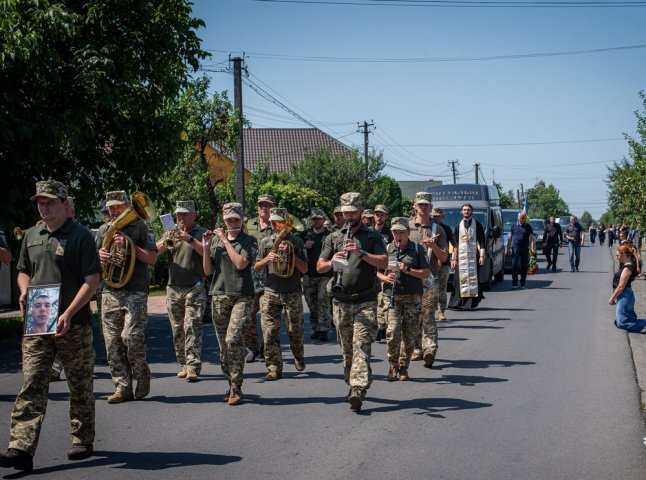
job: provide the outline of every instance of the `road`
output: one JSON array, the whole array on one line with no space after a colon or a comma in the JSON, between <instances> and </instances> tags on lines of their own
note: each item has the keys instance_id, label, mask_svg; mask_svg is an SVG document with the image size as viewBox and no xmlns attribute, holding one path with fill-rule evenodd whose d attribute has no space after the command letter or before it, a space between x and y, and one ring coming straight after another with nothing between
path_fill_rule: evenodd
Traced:
<instances>
[{"instance_id":1,"label":"road","mask_svg":"<svg viewBox=\"0 0 646 480\"><path fill-rule=\"evenodd\" d=\"M383 342L373 347L375 379L360 415L353 413L343 399L347 389L343 381L340 351L336 343L306 343L307 370L298 374L284 344L287 363L282 381L265 383L263 362L246 365L243 406L230 407L219 399L227 388L217 364L215 339L211 325L205 327L203 380L193 385L175 377L176 368L167 320L163 315L152 316L149 327L149 356L154 377L151 396L147 400L109 406L104 399L113 391L106 365L96 367L97 422L96 457L76 463L68 462L67 385L63 382L51 384L50 401L32 474L52 479L182 479L186 478L283 479L431 478L436 479L643 479L646 474L645 426L639 411L639 394L626 334L612 327L613 309L607 305L612 264L606 248L584 247L580 273L570 273L568 268L552 273L542 269L527 281L527 290L511 290L509 276L503 284L496 284L476 312L449 312L449 320L440 324L440 348L435 368L428 370L416 361L411 368L411 382L385 382L388 369ZM21 379L15 341L0 344L0 430L6 443L11 410ZM0 475L14 477L13 471L3 470ZM565 255L559 256L560 267L566 265Z\"/></svg>"}]
</instances>

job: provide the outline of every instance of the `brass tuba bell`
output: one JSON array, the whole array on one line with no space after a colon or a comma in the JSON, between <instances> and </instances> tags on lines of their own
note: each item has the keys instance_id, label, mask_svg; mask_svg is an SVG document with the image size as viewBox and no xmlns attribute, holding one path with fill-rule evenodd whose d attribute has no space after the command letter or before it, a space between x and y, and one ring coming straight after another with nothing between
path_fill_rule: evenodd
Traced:
<instances>
[{"instance_id":1,"label":"brass tuba bell","mask_svg":"<svg viewBox=\"0 0 646 480\"><path fill-rule=\"evenodd\" d=\"M281 256L280 260L273 263L273 273L279 277L283 278L287 278L291 277L294 271L295 259L294 247L291 242L287 242L287 249L279 253L279 247L282 241L293 231L303 232L304 226L300 220L289 213L288 217L282 229L278 234L272 246L272 252L277 253Z\"/></svg>"},{"instance_id":2,"label":"brass tuba bell","mask_svg":"<svg viewBox=\"0 0 646 480\"><path fill-rule=\"evenodd\" d=\"M138 219L151 222L158 218L150 197L141 192L135 192L132 196L132 206L128 208L109 224L104 236L102 247L113 255L108 265L104 266L102 274L103 279L108 286L117 289L121 288L129 282L132 276L136 261L135 246L131 238L120 231ZM115 243L113 237L117 232L124 236L124 246L120 247Z\"/></svg>"}]
</instances>

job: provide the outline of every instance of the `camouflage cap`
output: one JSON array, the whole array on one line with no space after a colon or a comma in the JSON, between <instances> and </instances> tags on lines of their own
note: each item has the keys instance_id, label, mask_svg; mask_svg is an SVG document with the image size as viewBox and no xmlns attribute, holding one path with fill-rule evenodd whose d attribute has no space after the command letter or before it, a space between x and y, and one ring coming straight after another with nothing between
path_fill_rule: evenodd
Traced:
<instances>
[{"instance_id":1,"label":"camouflage cap","mask_svg":"<svg viewBox=\"0 0 646 480\"><path fill-rule=\"evenodd\" d=\"M391 221L391 230L396 231L404 231L409 230L409 220L405 217L394 217Z\"/></svg>"},{"instance_id":2,"label":"camouflage cap","mask_svg":"<svg viewBox=\"0 0 646 480\"><path fill-rule=\"evenodd\" d=\"M180 213L191 213L196 211L194 201L190 200L182 200L180 201L176 201L176 205L175 214Z\"/></svg>"},{"instance_id":3,"label":"camouflage cap","mask_svg":"<svg viewBox=\"0 0 646 480\"><path fill-rule=\"evenodd\" d=\"M361 199L361 194L356 192L350 192L342 194L340 198L341 208L341 212L353 212L357 211L363 207Z\"/></svg>"},{"instance_id":4,"label":"camouflage cap","mask_svg":"<svg viewBox=\"0 0 646 480\"><path fill-rule=\"evenodd\" d=\"M415 196L415 204L424 203L432 204L432 194L429 192L417 192Z\"/></svg>"},{"instance_id":5,"label":"camouflage cap","mask_svg":"<svg viewBox=\"0 0 646 480\"><path fill-rule=\"evenodd\" d=\"M325 212L322 209L318 208L313 208L311 212L311 217L309 218L326 218Z\"/></svg>"},{"instance_id":6,"label":"camouflage cap","mask_svg":"<svg viewBox=\"0 0 646 480\"><path fill-rule=\"evenodd\" d=\"M435 207L437 208L433 208L432 212L432 216L444 216L443 209L439 208Z\"/></svg>"},{"instance_id":7,"label":"camouflage cap","mask_svg":"<svg viewBox=\"0 0 646 480\"><path fill-rule=\"evenodd\" d=\"M277 221L282 222L286 221L286 219L288 215L287 210L284 208L273 208L270 210L270 214L269 221Z\"/></svg>"},{"instance_id":8,"label":"camouflage cap","mask_svg":"<svg viewBox=\"0 0 646 480\"><path fill-rule=\"evenodd\" d=\"M388 214L389 213L387 208L386 206L382 204L375 205L374 212L380 212Z\"/></svg>"},{"instance_id":9,"label":"camouflage cap","mask_svg":"<svg viewBox=\"0 0 646 480\"><path fill-rule=\"evenodd\" d=\"M262 202L267 202L273 204L271 205L276 205L276 202L274 196L267 194L263 194L258 196L257 204L259 204Z\"/></svg>"},{"instance_id":10,"label":"camouflage cap","mask_svg":"<svg viewBox=\"0 0 646 480\"><path fill-rule=\"evenodd\" d=\"M364 217L374 217L374 211L371 209L365 209L362 215Z\"/></svg>"},{"instance_id":11,"label":"camouflage cap","mask_svg":"<svg viewBox=\"0 0 646 480\"><path fill-rule=\"evenodd\" d=\"M228 203L224 204L223 209L223 219L236 218L243 219L243 208L242 204L233 202L234 203Z\"/></svg>"},{"instance_id":12,"label":"camouflage cap","mask_svg":"<svg viewBox=\"0 0 646 480\"><path fill-rule=\"evenodd\" d=\"M106 197L106 206L108 207L118 205L125 204L129 202L128 197L125 191L110 191L112 192L107 192Z\"/></svg>"},{"instance_id":13,"label":"camouflage cap","mask_svg":"<svg viewBox=\"0 0 646 480\"><path fill-rule=\"evenodd\" d=\"M336 206L333 211L333 213L334 215L338 213L342 213L341 206Z\"/></svg>"},{"instance_id":14,"label":"camouflage cap","mask_svg":"<svg viewBox=\"0 0 646 480\"><path fill-rule=\"evenodd\" d=\"M68 190L66 186L62 183L54 180L46 180L44 181L40 181L36 183L36 194L30 198L32 201L37 199L38 197L57 198L65 199L68 195Z\"/></svg>"}]
</instances>

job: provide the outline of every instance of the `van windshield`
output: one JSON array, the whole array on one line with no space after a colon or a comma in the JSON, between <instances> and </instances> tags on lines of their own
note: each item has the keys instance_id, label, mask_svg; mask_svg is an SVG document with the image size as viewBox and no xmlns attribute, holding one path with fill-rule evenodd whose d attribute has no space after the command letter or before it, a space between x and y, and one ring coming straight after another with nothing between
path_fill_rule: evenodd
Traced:
<instances>
[{"instance_id":1,"label":"van windshield","mask_svg":"<svg viewBox=\"0 0 646 480\"><path fill-rule=\"evenodd\" d=\"M444 216L443 223L454 229L458 224L462 218L461 208L444 208ZM474 209L473 215L476 220L480 222L486 230L488 224L487 217L485 209Z\"/></svg>"},{"instance_id":2,"label":"van windshield","mask_svg":"<svg viewBox=\"0 0 646 480\"><path fill-rule=\"evenodd\" d=\"M503 227L503 231L507 232L511 230L511 227L517 224L518 212L517 210L511 211L504 211L504 209L502 213Z\"/></svg>"}]
</instances>

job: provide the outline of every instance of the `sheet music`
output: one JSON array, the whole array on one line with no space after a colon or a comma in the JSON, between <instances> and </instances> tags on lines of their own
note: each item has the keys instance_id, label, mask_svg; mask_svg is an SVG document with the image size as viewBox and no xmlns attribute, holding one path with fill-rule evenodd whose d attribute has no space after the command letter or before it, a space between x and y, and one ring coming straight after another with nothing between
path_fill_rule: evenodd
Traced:
<instances>
[{"instance_id":1,"label":"sheet music","mask_svg":"<svg viewBox=\"0 0 646 480\"><path fill-rule=\"evenodd\" d=\"M172 214L162 214L159 218L161 223L163 227L166 232L174 230L176 226L173 218Z\"/></svg>"}]
</instances>

